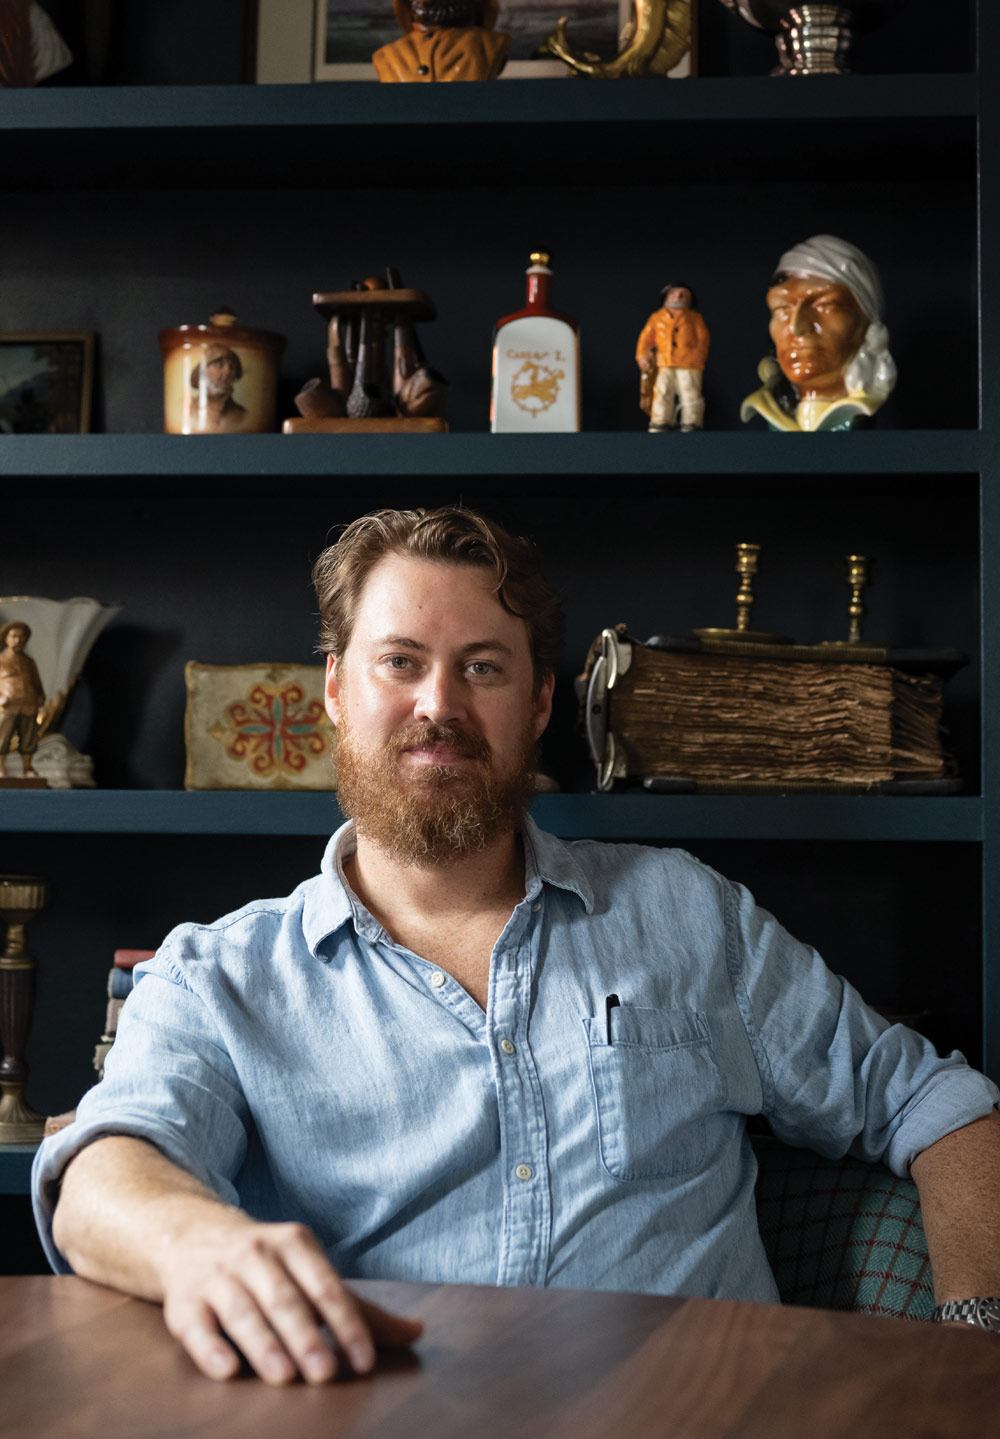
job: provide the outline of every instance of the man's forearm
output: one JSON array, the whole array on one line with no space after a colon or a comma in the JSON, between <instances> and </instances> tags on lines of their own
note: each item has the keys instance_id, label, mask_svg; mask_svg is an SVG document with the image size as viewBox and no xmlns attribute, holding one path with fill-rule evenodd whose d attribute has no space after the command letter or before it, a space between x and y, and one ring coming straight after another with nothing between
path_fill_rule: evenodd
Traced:
<instances>
[{"instance_id":1,"label":"man's forearm","mask_svg":"<svg viewBox=\"0 0 1000 1439\"><path fill-rule=\"evenodd\" d=\"M299 1223L261 1223L223 1202L146 1142L122 1136L109 1136L80 1151L67 1168L52 1223L55 1242L78 1274L143 1298L163 1302L166 1325L206 1375L224 1380L239 1372L241 1356L268 1382L285 1385L300 1374L311 1382L326 1383L337 1371L338 1357L320 1326L326 1324L357 1372L368 1372L375 1362L374 1343L409 1346L420 1335L422 1324L389 1313L350 1294L330 1264L314 1234Z\"/></svg>"},{"instance_id":2,"label":"man's forearm","mask_svg":"<svg viewBox=\"0 0 1000 1439\"><path fill-rule=\"evenodd\" d=\"M125 1136L107 1136L79 1152L66 1169L53 1219L53 1236L58 1247L77 1274L149 1300L163 1301L162 1271L171 1245L182 1240L189 1245L196 1236L204 1239L252 1221L240 1211L225 1204L187 1172L170 1162L151 1144Z\"/></svg>"},{"instance_id":3,"label":"man's forearm","mask_svg":"<svg viewBox=\"0 0 1000 1439\"><path fill-rule=\"evenodd\" d=\"M948 1135L917 1155L910 1170L920 1192L922 1215L934 1277L936 1303L976 1296L1000 1296L1000 1115L996 1110Z\"/></svg>"}]
</instances>

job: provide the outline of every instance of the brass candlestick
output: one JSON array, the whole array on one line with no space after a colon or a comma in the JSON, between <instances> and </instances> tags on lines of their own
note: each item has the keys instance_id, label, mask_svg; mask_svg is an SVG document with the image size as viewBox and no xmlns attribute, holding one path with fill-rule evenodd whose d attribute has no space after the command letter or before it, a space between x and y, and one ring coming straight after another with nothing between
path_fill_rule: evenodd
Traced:
<instances>
[{"instance_id":1,"label":"brass candlestick","mask_svg":"<svg viewBox=\"0 0 1000 1439\"><path fill-rule=\"evenodd\" d=\"M868 582L868 557L859 555L848 555L846 559L848 568L847 581L851 588L851 599L849 607L849 643L862 643L861 625L865 610L861 596Z\"/></svg>"},{"instance_id":2,"label":"brass candlestick","mask_svg":"<svg viewBox=\"0 0 1000 1439\"><path fill-rule=\"evenodd\" d=\"M784 637L767 632L750 629L750 614L755 601L753 590L753 580L758 572L758 559L761 545L747 543L737 543L736 548L737 555L736 572L740 578L740 586L736 597L737 615L736 629L718 628L700 628L692 631L699 638L710 643L737 643L782 644L791 642Z\"/></svg>"},{"instance_id":3,"label":"brass candlestick","mask_svg":"<svg viewBox=\"0 0 1000 1439\"><path fill-rule=\"evenodd\" d=\"M24 1055L34 1010L36 961L25 948L25 926L44 907L49 893L44 879L32 876L0 875L0 912L8 926L5 949L0 957L0 1041L4 1056L0 1064L0 1144L19 1144L37 1142L44 1136L44 1118L28 1107L24 1097L28 1073Z\"/></svg>"},{"instance_id":4,"label":"brass candlestick","mask_svg":"<svg viewBox=\"0 0 1000 1439\"><path fill-rule=\"evenodd\" d=\"M869 582L869 556L851 554L846 556L847 572L846 579L851 591L851 597L848 609L849 631L847 639L825 642L828 647L836 647L848 648L862 645L862 622L866 612L862 599L862 594Z\"/></svg>"}]
</instances>

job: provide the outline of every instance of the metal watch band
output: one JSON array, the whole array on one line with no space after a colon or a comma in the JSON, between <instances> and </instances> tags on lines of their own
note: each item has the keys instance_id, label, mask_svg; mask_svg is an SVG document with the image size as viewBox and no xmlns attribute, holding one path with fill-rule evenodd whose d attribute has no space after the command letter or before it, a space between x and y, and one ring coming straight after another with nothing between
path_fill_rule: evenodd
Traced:
<instances>
[{"instance_id":1,"label":"metal watch band","mask_svg":"<svg viewBox=\"0 0 1000 1439\"><path fill-rule=\"evenodd\" d=\"M931 1317L935 1322L959 1321L1000 1334L1000 1297L971 1297L967 1299L949 1301L935 1307Z\"/></svg>"}]
</instances>

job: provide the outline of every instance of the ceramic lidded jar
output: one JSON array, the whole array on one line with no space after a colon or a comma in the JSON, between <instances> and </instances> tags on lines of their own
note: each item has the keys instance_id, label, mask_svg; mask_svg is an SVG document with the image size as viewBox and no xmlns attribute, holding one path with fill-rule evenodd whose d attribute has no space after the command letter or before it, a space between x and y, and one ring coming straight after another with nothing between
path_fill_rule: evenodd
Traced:
<instances>
[{"instance_id":1,"label":"ceramic lidded jar","mask_svg":"<svg viewBox=\"0 0 1000 1439\"><path fill-rule=\"evenodd\" d=\"M236 316L226 308L213 314L208 325L184 325L159 332L159 340L164 362L164 432L170 434L267 433L275 428L277 369L286 338L278 333L238 325Z\"/></svg>"}]
</instances>

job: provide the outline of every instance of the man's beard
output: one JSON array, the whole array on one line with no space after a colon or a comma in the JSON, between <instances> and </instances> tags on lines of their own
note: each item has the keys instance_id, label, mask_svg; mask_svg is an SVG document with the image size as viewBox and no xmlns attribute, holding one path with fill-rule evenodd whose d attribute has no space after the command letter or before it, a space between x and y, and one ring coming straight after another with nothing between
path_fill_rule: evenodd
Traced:
<instances>
[{"instance_id":1,"label":"man's beard","mask_svg":"<svg viewBox=\"0 0 1000 1439\"><path fill-rule=\"evenodd\" d=\"M536 760L533 725L527 724L510 771L501 775L496 772L490 747L481 735L431 723L414 725L394 735L384 747L371 752L357 745L342 716L335 745L339 805L345 815L354 819L359 835L404 863L430 867L484 852L494 843L521 826L533 792ZM400 757L406 748L433 746L436 742L475 760L473 766L423 765L412 770L400 766Z\"/></svg>"}]
</instances>

